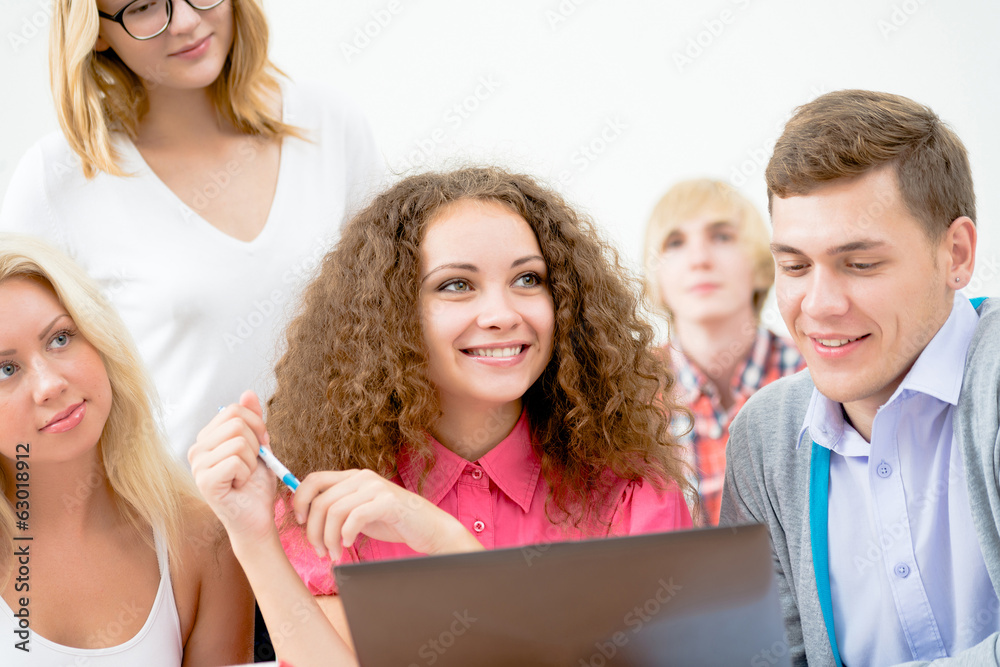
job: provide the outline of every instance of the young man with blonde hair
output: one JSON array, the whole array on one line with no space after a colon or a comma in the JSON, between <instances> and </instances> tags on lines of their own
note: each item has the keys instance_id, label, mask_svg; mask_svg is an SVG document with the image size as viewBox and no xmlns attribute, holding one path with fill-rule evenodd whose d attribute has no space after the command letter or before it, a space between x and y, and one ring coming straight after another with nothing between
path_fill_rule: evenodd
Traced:
<instances>
[{"instance_id":1,"label":"young man with blonde hair","mask_svg":"<svg viewBox=\"0 0 1000 667\"><path fill-rule=\"evenodd\" d=\"M1000 306L995 299L971 301L958 292L972 279L977 236L971 171L964 146L929 108L897 95L852 90L829 93L798 109L778 141L766 172L772 218L777 305L810 370L772 384L754 396L731 426L721 523L759 521L769 525L793 663L814 665L919 664L999 665L1000 491L998 484L1000 397Z\"/></svg>"},{"instance_id":2,"label":"young man with blonde hair","mask_svg":"<svg viewBox=\"0 0 1000 667\"><path fill-rule=\"evenodd\" d=\"M679 398L691 411L693 423L680 416L675 425L685 449L700 501L694 512L695 520L704 525L718 524L725 469L725 452L729 425L750 396L766 384L802 369L803 359L792 343L761 326L760 313L774 278L774 265L769 248L770 232L756 207L727 183L701 178L678 182L657 202L646 229L646 292L653 306L665 315L670 326L670 337L665 349L675 373Z\"/></svg>"}]
</instances>

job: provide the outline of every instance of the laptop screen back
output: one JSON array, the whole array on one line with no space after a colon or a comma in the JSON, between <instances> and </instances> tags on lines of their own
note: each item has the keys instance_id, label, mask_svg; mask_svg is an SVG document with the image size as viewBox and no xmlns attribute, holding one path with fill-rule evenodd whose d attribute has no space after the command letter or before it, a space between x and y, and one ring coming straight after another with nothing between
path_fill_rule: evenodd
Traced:
<instances>
[{"instance_id":1,"label":"laptop screen back","mask_svg":"<svg viewBox=\"0 0 1000 667\"><path fill-rule=\"evenodd\" d=\"M605 665L788 665L788 660L767 530L762 524L541 545L472 553L336 566L335 574L361 665L448 666L487 665L563 665L601 667Z\"/></svg>"}]
</instances>

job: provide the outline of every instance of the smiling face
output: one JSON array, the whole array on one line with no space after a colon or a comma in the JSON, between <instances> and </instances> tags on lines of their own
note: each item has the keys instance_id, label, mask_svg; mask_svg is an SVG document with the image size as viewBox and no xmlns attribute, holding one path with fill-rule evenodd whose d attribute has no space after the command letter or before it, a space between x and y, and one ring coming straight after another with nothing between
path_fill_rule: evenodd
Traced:
<instances>
[{"instance_id":1,"label":"smiling face","mask_svg":"<svg viewBox=\"0 0 1000 667\"><path fill-rule=\"evenodd\" d=\"M143 80L147 90L160 88L201 89L208 87L218 78L232 45L235 31L232 0L227 0L218 6L204 11L196 10L184 0L173 1L172 17L166 31L148 40L136 40L127 33L121 24L105 18L100 18L100 33L95 47L99 52L111 48L132 71ZM128 4L131 0L97 0L100 11L113 15ZM197 2L202 6L208 2Z\"/></svg>"},{"instance_id":2,"label":"smiling face","mask_svg":"<svg viewBox=\"0 0 1000 667\"><path fill-rule=\"evenodd\" d=\"M891 396L918 356L949 316L953 302L957 271L951 252L955 246L951 230L938 242L932 242L919 221L903 205L893 170L884 167L853 179L837 179L807 195L772 199L773 250L777 265L775 288L778 305L788 329L805 358L816 387L830 399L846 404L857 403L871 416Z\"/></svg>"},{"instance_id":3,"label":"smiling face","mask_svg":"<svg viewBox=\"0 0 1000 667\"><path fill-rule=\"evenodd\" d=\"M709 209L673 228L664 239L657 262L657 279L664 304L670 311L675 322L705 322L729 319L737 315L753 318L754 268L749 252L740 241L739 228L731 212L713 209Z\"/></svg>"},{"instance_id":4,"label":"smiling face","mask_svg":"<svg viewBox=\"0 0 1000 667\"><path fill-rule=\"evenodd\" d=\"M424 341L428 351L428 377L437 390L443 410L488 408L520 403L522 396L542 373L551 358L555 323L553 300L547 281L547 268L534 233L525 220L499 204L466 200L450 205L428 225L420 249L420 309Z\"/></svg>"},{"instance_id":5,"label":"smiling face","mask_svg":"<svg viewBox=\"0 0 1000 667\"><path fill-rule=\"evenodd\" d=\"M49 286L34 279L15 277L0 283L0 425L0 454L9 459L15 459L16 445L29 443L31 465L47 461L67 461L94 449L110 412L112 392L105 367L98 351L78 333L75 324Z\"/></svg>"}]
</instances>

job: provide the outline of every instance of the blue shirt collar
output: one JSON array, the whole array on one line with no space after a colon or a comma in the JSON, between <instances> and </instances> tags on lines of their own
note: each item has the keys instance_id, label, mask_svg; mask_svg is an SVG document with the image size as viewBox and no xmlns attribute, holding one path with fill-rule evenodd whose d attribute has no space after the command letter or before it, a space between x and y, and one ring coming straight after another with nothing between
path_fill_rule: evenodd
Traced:
<instances>
[{"instance_id":1,"label":"blue shirt collar","mask_svg":"<svg viewBox=\"0 0 1000 667\"><path fill-rule=\"evenodd\" d=\"M966 356L980 316L966 297L956 293L951 313L946 321L923 350L886 405L898 400L905 392L922 393L952 405L957 405L964 374ZM850 447L854 438L845 437L845 426L849 437L857 432L845 422L842 405L827 398L814 387L809 405L799 433L796 448L800 447L807 432L816 443L828 449L838 451L844 446Z\"/></svg>"}]
</instances>

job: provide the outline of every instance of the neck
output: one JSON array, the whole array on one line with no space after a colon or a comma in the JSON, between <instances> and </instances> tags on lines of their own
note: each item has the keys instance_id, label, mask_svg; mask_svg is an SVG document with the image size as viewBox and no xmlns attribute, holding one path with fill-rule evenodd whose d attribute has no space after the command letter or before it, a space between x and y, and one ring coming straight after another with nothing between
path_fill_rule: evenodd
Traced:
<instances>
[{"instance_id":1,"label":"neck","mask_svg":"<svg viewBox=\"0 0 1000 667\"><path fill-rule=\"evenodd\" d=\"M190 145L204 147L205 143L238 132L220 117L212 100L208 89L183 90L159 88L153 84L147 84L148 110L139 123L136 144L140 146Z\"/></svg>"},{"instance_id":2,"label":"neck","mask_svg":"<svg viewBox=\"0 0 1000 667\"><path fill-rule=\"evenodd\" d=\"M690 321L674 318L674 333L683 353L706 377L715 390L724 408L730 408L734 400L731 389L734 374L750 355L757 331L756 319L752 307L747 308L727 317L709 320Z\"/></svg>"},{"instance_id":3,"label":"neck","mask_svg":"<svg viewBox=\"0 0 1000 667\"><path fill-rule=\"evenodd\" d=\"M17 498L18 489L27 492L29 505L28 534L35 536L55 533L64 536L82 533L107 524L109 517L116 516L116 502L104 469L94 448L92 455L74 461L54 463L30 463L27 487L17 487L16 471L11 461L5 458L0 459L6 478L15 481L5 489L7 501L16 509L15 502L25 497Z\"/></svg>"},{"instance_id":4,"label":"neck","mask_svg":"<svg viewBox=\"0 0 1000 667\"><path fill-rule=\"evenodd\" d=\"M520 400L498 405L494 404L456 405L445 397L441 397L442 415L430 429L433 436L448 449L469 461L475 461L487 453L508 436L520 417L522 407Z\"/></svg>"}]
</instances>

